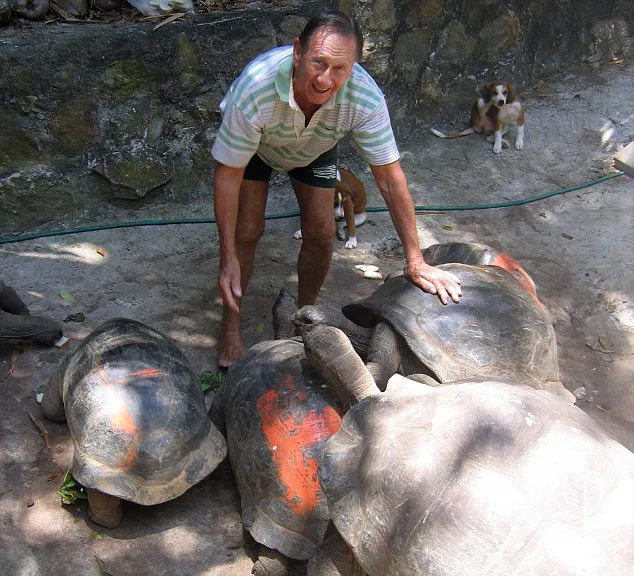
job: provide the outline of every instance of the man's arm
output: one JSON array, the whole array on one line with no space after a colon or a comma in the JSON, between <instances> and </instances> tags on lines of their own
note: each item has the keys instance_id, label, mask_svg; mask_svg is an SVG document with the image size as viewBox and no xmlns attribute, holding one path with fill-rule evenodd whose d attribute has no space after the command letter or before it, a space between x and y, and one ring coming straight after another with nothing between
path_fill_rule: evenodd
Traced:
<instances>
[{"instance_id":1,"label":"man's arm","mask_svg":"<svg viewBox=\"0 0 634 576\"><path fill-rule=\"evenodd\" d=\"M220 246L219 271L217 285L224 303L234 312L239 313L239 300L242 296L241 285L241 273L236 251L235 235L238 212L240 190L245 168L235 168L219 163L215 171L214 186L214 211L218 230Z\"/></svg>"},{"instance_id":2,"label":"man's arm","mask_svg":"<svg viewBox=\"0 0 634 576\"><path fill-rule=\"evenodd\" d=\"M437 294L442 303L446 304L449 298L458 303L461 295L460 280L453 274L428 265L424 260L422 253L420 249L413 203L409 192L406 178L399 161L390 164L370 167L390 213L391 217L404 249L407 263L407 274L414 283L427 292Z\"/></svg>"}]
</instances>

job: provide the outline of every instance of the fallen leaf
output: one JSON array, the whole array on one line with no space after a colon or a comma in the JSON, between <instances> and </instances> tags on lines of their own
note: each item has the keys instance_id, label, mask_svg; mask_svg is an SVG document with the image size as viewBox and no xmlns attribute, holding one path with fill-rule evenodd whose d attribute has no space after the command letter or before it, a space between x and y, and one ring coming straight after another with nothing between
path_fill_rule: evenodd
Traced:
<instances>
[{"instance_id":1,"label":"fallen leaf","mask_svg":"<svg viewBox=\"0 0 634 576\"><path fill-rule=\"evenodd\" d=\"M57 479L62 472L64 470L60 469L58 469L52 473L48 478L48 480L49 482L54 480Z\"/></svg>"},{"instance_id":2,"label":"fallen leaf","mask_svg":"<svg viewBox=\"0 0 634 576\"><path fill-rule=\"evenodd\" d=\"M75 302L75 298L74 297L71 293L64 289L60 290L59 295L62 299L70 303L74 303Z\"/></svg>"},{"instance_id":3,"label":"fallen leaf","mask_svg":"<svg viewBox=\"0 0 634 576\"><path fill-rule=\"evenodd\" d=\"M186 15L185 13L174 13L169 17L165 20L153 27L152 31L155 31L164 26Z\"/></svg>"},{"instance_id":4,"label":"fallen leaf","mask_svg":"<svg viewBox=\"0 0 634 576\"><path fill-rule=\"evenodd\" d=\"M444 229L449 231L453 231L453 227L452 226L447 224L443 224L442 227Z\"/></svg>"},{"instance_id":5,"label":"fallen leaf","mask_svg":"<svg viewBox=\"0 0 634 576\"><path fill-rule=\"evenodd\" d=\"M96 555L94 555L95 558L97 562L102 576L113 576L113 574L107 570L106 566L103 560L102 560Z\"/></svg>"},{"instance_id":6,"label":"fallen leaf","mask_svg":"<svg viewBox=\"0 0 634 576\"><path fill-rule=\"evenodd\" d=\"M32 415L28 410L24 409L40 433L46 443L46 447L50 450L50 446L48 437L48 433L46 429L43 424Z\"/></svg>"},{"instance_id":7,"label":"fallen leaf","mask_svg":"<svg viewBox=\"0 0 634 576\"><path fill-rule=\"evenodd\" d=\"M600 335L598 339L600 347L602 348L606 351L609 351L609 346L607 342L606 342Z\"/></svg>"},{"instance_id":8,"label":"fallen leaf","mask_svg":"<svg viewBox=\"0 0 634 576\"><path fill-rule=\"evenodd\" d=\"M91 534L91 537L95 540L103 540L103 536L97 532L95 531L94 530Z\"/></svg>"},{"instance_id":9,"label":"fallen leaf","mask_svg":"<svg viewBox=\"0 0 634 576\"><path fill-rule=\"evenodd\" d=\"M103 257L105 257L105 251L103 249L99 248L100 249L96 249L96 253Z\"/></svg>"},{"instance_id":10,"label":"fallen leaf","mask_svg":"<svg viewBox=\"0 0 634 576\"><path fill-rule=\"evenodd\" d=\"M594 346L588 342L586 342L586 344L591 350L599 352L605 354L610 354L614 352L613 350L608 349L604 348L601 344L601 342L599 347L595 346Z\"/></svg>"},{"instance_id":11,"label":"fallen leaf","mask_svg":"<svg viewBox=\"0 0 634 576\"><path fill-rule=\"evenodd\" d=\"M255 331L259 333L263 333L265 328L264 323L257 323L255 327Z\"/></svg>"},{"instance_id":12,"label":"fallen leaf","mask_svg":"<svg viewBox=\"0 0 634 576\"><path fill-rule=\"evenodd\" d=\"M222 382L222 372L220 371L213 372L209 371L203 371L200 376L200 382L201 388L204 393L210 390L214 390L218 388Z\"/></svg>"},{"instance_id":13,"label":"fallen leaf","mask_svg":"<svg viewBox=\"0 0 634 576\"><path fill-rule=\"evenodd\" d=\"M22 351L19 347L14 347L11 354L8 372L6 374L0 381L0 382L4 382L13 372L16 368L18 359Z\"/></svg>"}]
</instances>

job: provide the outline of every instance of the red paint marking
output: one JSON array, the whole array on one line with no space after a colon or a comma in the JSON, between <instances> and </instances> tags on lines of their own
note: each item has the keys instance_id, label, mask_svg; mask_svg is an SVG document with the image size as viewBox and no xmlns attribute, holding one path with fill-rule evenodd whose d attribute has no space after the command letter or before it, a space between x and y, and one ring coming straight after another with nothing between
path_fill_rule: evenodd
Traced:
<instances>
[{"instance_id":1,"label":"red paint marking","mask_svg":"<svg viewBox=\"0 0 634 576\"><path fill-rule=\"evenodd\" d=\"M512 256L504 253L500 253L495 256L492 265L500 267L508 271L533 298L543 309L543 305L538 299L534 282L527 272L523 268Z\"/></svg>"},{"instance_id":2,"label":"red paint marking","mask_svg":"<svg viewBox=\"0 0 634 576\"><path fill-rule=\"evenodd\" d=\"M112 429L131 436L128 444L128 448L119 461L118 467L122 470L128 470L132 468L136 462L138 445L140 434L135 421L127 406L121 406L119 410L110 416L110 422ZM108 371L102 367L100 371L100 377L106 387L116 387L135 379L155 376L164 374L159 370L150 368L141 370L128 374L121 378L117 379L111 379Z\"/></svg>"},{"instance_id":3,"label":"red paint marking","mask_svg":"<svg viewBox=\"0 0 634 576\"><path fill-rule=\"evenodd\" d=\"M306 449L328 438L340 429L341 417L331 406L325 406L322 412L311 410L298 419L302 404L309 394L305 391L295 391L292 376L286 375L279 390L269 390L258 399L257 406L262 427L281 481L286 488L286 501L295 514L302 516L310 513L320 500L321 492L317 471L319 461L308 454Z\"/></svg>"}]
</instances>

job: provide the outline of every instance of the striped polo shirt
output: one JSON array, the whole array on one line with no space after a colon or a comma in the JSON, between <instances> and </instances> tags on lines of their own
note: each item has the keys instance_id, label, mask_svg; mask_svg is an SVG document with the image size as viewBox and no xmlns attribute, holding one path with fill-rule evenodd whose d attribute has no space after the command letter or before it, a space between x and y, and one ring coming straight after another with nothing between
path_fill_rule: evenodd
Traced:
<instances>
[{"instance_id":1,"label":"striped polo shirt","mask_svg":"<svg viewBox=\"0 0 634 576\"><path fill-rule=\"evenodd\" d=\"M256 152L264 162L276 170L285 171L305 166L332 147L349 132L358 151L370 165L385 165L398 160L399 156L384 96L372 78L359 64L355 63L351 75L339 91L318 109L306 127L304 115L295 102L292 86L293 46L284 46L268 51L249 63L231 86L220 105L223 120L212 148L212 155L218 162L233 167L245 167Z\"/></svg>"}]
</instances>

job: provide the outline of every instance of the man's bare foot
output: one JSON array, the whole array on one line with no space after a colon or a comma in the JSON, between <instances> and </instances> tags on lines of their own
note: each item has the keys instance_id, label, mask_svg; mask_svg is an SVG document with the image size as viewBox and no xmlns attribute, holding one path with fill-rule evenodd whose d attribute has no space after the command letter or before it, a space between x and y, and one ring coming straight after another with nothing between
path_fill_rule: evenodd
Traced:
<instances>
[{"instance_id":1,"label":"man's bare foot","mask_svg":"<svg viewBox=\"0 0 634 576\"><path fill-rule=\"evenodd\" d=\"M217 363L220 368L227 368L236 362L245 352L243 343L240 332L240 316L225 307L223 311L218 347L218 359Z\"/></svg>"}]
</instances>

